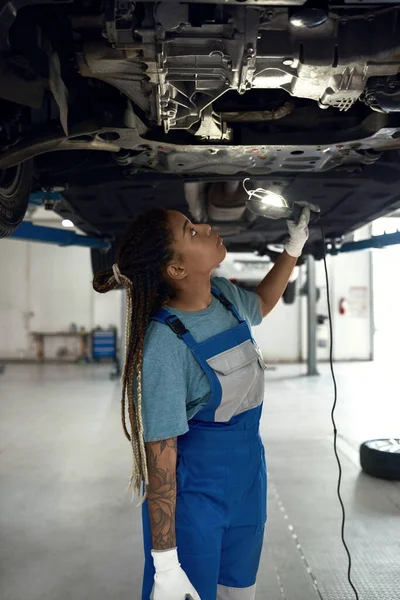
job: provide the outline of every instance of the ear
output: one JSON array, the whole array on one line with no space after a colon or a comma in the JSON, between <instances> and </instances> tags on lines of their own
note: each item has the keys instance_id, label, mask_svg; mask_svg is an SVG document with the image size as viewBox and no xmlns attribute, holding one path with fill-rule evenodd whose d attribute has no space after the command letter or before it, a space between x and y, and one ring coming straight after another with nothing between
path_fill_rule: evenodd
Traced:
<instances>
[{"instance_id":1,"label":"ear","mask_svg":"<svg viewBox=\"0 0 400 600\"><path fill-rule=\"evenodd\" d=\"M184 266L177 263L173 263L169 265L168 264L167 271L166 269L167 274L171 279L175 281L179 281L183 279L188 275Z\"/></svg>"}]
</instances>

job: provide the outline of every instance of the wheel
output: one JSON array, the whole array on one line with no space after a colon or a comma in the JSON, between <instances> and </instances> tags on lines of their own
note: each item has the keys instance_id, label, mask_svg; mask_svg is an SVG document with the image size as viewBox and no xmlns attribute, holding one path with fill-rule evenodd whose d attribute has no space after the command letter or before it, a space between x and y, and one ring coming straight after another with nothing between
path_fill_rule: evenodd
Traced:
<instances>
[{"instance_id":1,"label":"wheel","mask_svg":"<svg viewBox=\"0 0 400 600\"><path fill-rule=\"evenodd\" d=\"M27 208L32 184L33 172L33 162L29 160L7 169L0 169L0 238L7 237L13 233L23 219Z\"/></svg>"},{"instance_id":2,"label":"wheel","mask_svg":"<svg viewBox=\"0 0 400 600\"><path fill-rule=\"evenodd\" d=\"M285 304L293 304L295 300L296 296L296 286L297 280L291 282L289 282L284 292L282 297Z\"/></svg>"},{"instance_id":3,"label":"wheel","mask_svg":"<svg viewBox=\"0 0 400 600\"><path fill-rule=\"evenodd\" d=\"M360 461L362 469L367 473L375 477L392 480L400 480L400 438L391 438L389 439L379 439L364 442L360 447Z\"/></svg>"},{"instance_id":4,"label":"wheel","mask_svg":"<svg viewBox=\"0 0 400 600\"><path fill-rule=\"evenodd\" d=\"M96 248L91 248L91 256L92 272L94 276L99 272L111 269L113 265L116 261L116 253L115 246L113 243L110 248L106 252Z\"/></svg>"}]
</instances>

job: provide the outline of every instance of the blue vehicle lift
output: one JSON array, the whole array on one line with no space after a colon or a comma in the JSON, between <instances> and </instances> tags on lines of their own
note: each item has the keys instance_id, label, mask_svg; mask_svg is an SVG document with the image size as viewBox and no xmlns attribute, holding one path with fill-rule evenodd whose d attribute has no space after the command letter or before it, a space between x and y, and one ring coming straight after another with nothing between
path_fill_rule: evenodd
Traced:
<instances>
[{"instance_id":1,"label":"blue vehicle lift","mask_svg":"<svg viewBox=\"0 0 400 600\"><path fill-rule=\"evenodd\" d=\"M384 234L377 236L372 236L371 238L354 242L343 243L339 248L332 248L327 250L327 254L336 255L340 253L345 253L369 249L379 249L394 245L400 244L400 231L389 234Z\"/></svg>"},{"instance_id":2,"label":"blue vehicle lift","mask_svg":"<svg viewBox=\"0 0 400 600\"><path fill-rule=\"evenodd\" d=\"M9 237L16 239L20 239L26 241L34 241L61 246L79 246L91 248L108 249L111 244L103 239L96 238L77 234L73 231L42 226L38 226L28 222L22 222L14 233Z\"/></svg>"},{"instance_id":3,"label":"blue vehicle lift","mask_svg":"<svg viewBox=\"0 0 400 600\"><path fill-rule=\"evenodd\" d=\"M62 246L69 246L73 245L93 248L106 249L110 248L110 243L101 239L77 234L73 231L34 225L29 222L22 222L17 229L11 236L11 238L29 241L35 241ZM394 245L400 244L400 231L390 234L385 234L378 236L374 236L369 239L346 243L338 248L333 247L327 250L327 253L333 255L376 248L383 248Z\"/></svg>"},{"instance_id":4,"label":"blue vehicle lift","mask_svg":"<svg viewBox=\"0 0 400 600\"><path fill-rule=\"evenodd\" d=\"M70 230L35 225L27 221L23 221L11 235L11 238L27 241L34 241L62 246L79 246L91 248L106 249L110 248L111 244L103 239L82 235ZM50 202L54 203L62 199L60 192L36 192L30 194L29 204L35 206L41 206L43 203Z\"/></svg>"},{"instance_id":5,"label":"blue vehicle lift","mask_svg":"<svg viewBox=\"0 0 400 600\"><path fill-rule=\"evenodd\" d=\"M78 234L73 231L34 225L32 223L23 221L10 237L27 241L35 241L62 246L71 246L71 245L102 249L108 249L112 244L102 239ZM327 254L336 255L340 253L345 253L375 248L383 248L389 246L400 244L400 230L394 233L375 236L365 240L345 243L338 247L334 247L327 249ZM30 194L29 204L36 206L40 206L47 203L54 203L61 200L62 197L60 192L36 192Z\"/></svg>"},{"instance_id":6,"label":"blue vehicle lift","mask_svg":"<svg viewBox=\"0 0 400 600\"><path fill-rule=\"evenodd\" d=\"M62 196L60 192L31 192L29 199L29 204L35 206L41 206L47 202L51 202L55 203L62 200Z\"/></svg>"}]
</instances>

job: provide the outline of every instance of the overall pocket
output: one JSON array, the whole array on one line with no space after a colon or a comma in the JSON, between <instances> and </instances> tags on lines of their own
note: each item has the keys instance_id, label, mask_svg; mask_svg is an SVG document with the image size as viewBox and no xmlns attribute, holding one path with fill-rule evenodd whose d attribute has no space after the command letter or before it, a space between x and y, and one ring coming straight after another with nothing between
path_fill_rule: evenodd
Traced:
<instances>
[{"instance_id":1,"label":"overall pocket","mask_svg":"<svg viewBox=\"0 0 400 600\"><path fill-rule=\"evenodd\" d=\"M259 353L250 339L245 342L207 360L207 362L217 375L221 388L221 402L215 413L215 422L227 422L235 415L260 405L263 400L264 363L260 359Z\"/></svg>"}]
</instances>

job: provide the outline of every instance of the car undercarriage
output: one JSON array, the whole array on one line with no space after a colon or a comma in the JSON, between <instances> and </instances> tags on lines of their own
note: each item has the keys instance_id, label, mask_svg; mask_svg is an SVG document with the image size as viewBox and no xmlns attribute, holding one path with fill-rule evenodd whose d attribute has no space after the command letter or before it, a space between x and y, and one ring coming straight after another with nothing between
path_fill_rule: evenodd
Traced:
<instances>
[{"instance_id":1,"label":"car undercarriage","mask_svg":"<svg viewBox=\"0 0 400 600\"><path fill-rule=\"evenodd\" d=\"M39 5L27 0L0 3L0 235L10 235L23 217L30 190L61 190L64 199L52 208L68 216L85 232L112 240L122 232L128 220L152 201L189 212L196 221L208 220L224 236L228 249L267 252L270 244L281 243L285 227L250 215L241 181L249 176L253 185L275 189L293 201L298 197L320 204L328 236L337 240L366 221L400 207L396 188L400 142L400 6L390 2L267 1L181 2L134 2L123 0L48 1ZM310 237L309 251L318 254L318 230Z\"/></svg>"}]
</instances>

